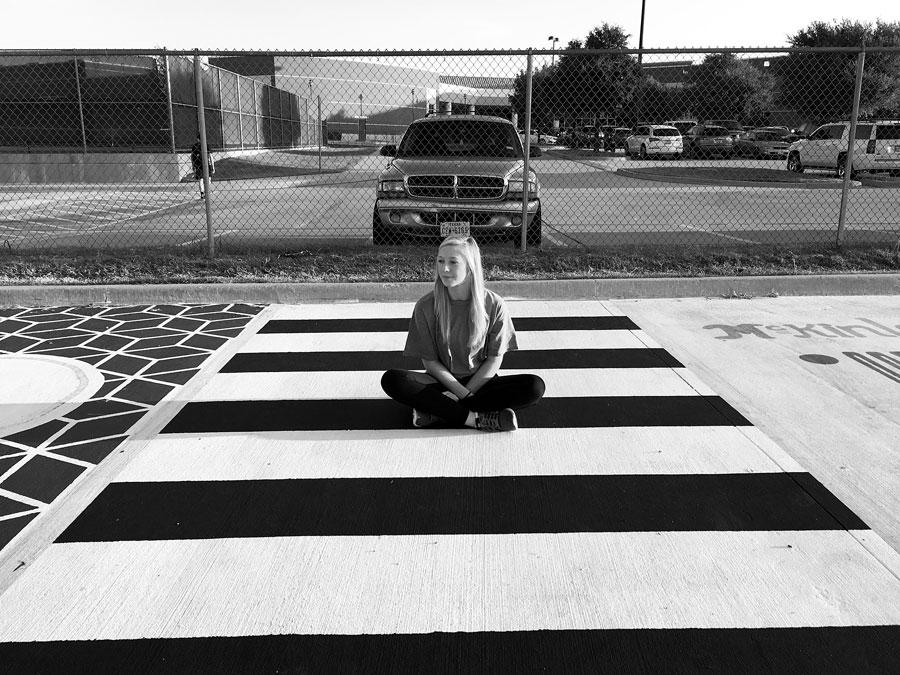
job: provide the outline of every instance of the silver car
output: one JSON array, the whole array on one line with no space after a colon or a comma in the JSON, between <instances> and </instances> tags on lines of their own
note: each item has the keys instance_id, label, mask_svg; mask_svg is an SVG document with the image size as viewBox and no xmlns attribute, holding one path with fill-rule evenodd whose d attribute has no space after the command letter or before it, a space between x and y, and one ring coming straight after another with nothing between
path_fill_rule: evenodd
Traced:
<instances>
[{"instance_id":1,"label":"silver car","mask_svg":"<svg viewBox=\"0 0 900 675\"><path fill-rule=\"evenodd\" d=\"M719 126L701 124L693 126L684 137L684 152L687 157L705 157L717 155L727 159L733 155L733 140L727 128Z\"/></svg>"}]
</instances>

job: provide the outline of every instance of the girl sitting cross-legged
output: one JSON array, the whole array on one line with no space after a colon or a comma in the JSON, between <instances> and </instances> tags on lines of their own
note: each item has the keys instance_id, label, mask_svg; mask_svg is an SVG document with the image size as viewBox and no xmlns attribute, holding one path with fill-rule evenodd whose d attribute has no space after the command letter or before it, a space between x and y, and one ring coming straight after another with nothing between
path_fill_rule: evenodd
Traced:
<instances>
[{"instance_id":1,"label":"girl sitting cross-legged","mask_svg":"<svg viewBox=\"0 0 900 675\"><path fill-rule=\"evenodd\" d=\"M518 349L512 320L502 298L485 287L479 247L472 237L449 236L439 245L435 262L435 288L416 303L410 323L404 355L421 358L426 373L396 369L386 371L381 380L382 389L393 399L413 408L413 426L421 428L442 425L461 427L465 426L487 431L511 431L519 428L514 410L536 404L544 394L545 384L541 378L532 374L498 375L505 352Z\"/></svg>"}]
</instances>

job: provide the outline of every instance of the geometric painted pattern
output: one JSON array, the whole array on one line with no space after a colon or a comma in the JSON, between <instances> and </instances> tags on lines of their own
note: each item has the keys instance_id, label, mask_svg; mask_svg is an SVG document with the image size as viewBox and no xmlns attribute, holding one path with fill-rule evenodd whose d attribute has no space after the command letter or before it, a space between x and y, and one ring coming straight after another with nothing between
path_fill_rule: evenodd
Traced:
<instances>
[{"instance_id":1,"label":"geometric painted pattern","mask_svg":"<svg viewBox=\"0 0 900 675\"><path fill-rule=\"evenodd\" d=\"M91 399L59 417L0 439L0 549L6 545L78 478L114 451L128 436L128 431L167 394L189 381L213 352L239 333L263 306L237 303L207 305L174 303L120 307L88 306L42 308L0 308L0 354L32 354L69 358L93 365L103 374L104 383Z\"/></svg>"},{"instance_id":2,"label":"geometric painted pattern","mask_svg":"<svg viewBox=\"0 0 900 675\"><path fill-rule=\"evenodd\" d=\"M137 664L151 672L896 672L900 639L900 564L896 553L828 489L616 308L596 301L556 303L508 302L520 348L504 357L503 372L526 371L540 376L548 386L540 404L518 411L519 431L504 435L460 429L414 429L409 409L387 398L378 384L385 368L421 367L402 356L412 304L279 306L216 373L206 371L202 386L0 597L0 660L11 670L51 670L59 662L74 670L119 672Z\"/></svg>"}]
</instances>

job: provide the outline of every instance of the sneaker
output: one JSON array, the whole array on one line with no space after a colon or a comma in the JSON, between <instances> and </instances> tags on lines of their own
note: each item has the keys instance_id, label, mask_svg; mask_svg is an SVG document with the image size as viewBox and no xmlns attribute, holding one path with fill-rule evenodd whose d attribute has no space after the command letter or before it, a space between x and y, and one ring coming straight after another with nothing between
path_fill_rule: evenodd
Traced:
<instances>
[{"instance_id":1,"label":"sneaker","mask_svg":"<svg viewBox=\"0 0 900 675\"><path fill-rule=\"evenodd\" d=\"M415 428L428 428L439 424L442 420L440 417L424 412L413 409L412 419L412 423Z\"/></svg>"},{"instance_id":2,"label":"sneaker","mask_svg":"<svg viewBox=\"0 0 900 675\"><path fill-rule=\"evenodd\" d=\"M512 409L507 408L502 410L494 412L478 412L476 418L476 428L483 431L515 431L518 427L516 415Z\"/></svg>"}]
</instances>

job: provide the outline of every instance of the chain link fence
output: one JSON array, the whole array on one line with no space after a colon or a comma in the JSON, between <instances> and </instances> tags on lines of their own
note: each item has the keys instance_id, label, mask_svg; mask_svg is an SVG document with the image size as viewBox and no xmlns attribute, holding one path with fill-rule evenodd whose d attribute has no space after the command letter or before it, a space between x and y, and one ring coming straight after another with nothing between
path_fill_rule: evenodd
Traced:
<instances>
[{"instance_id":1,"label":"chain link fence","mask_svg":"<svg viewBox=\"0 0 900 675\"><path fill-rule=\"evenodd\" d=\"M138 247L283 250L325 242L358 245L432 244L444 232L470 231L484 242L520 247L881 245L897 243L900 223L900 49L812 48L769 50L544 50L444 52L103 52L0 52L0 243L11 249Z\"/></svg>"}]
</instances>

